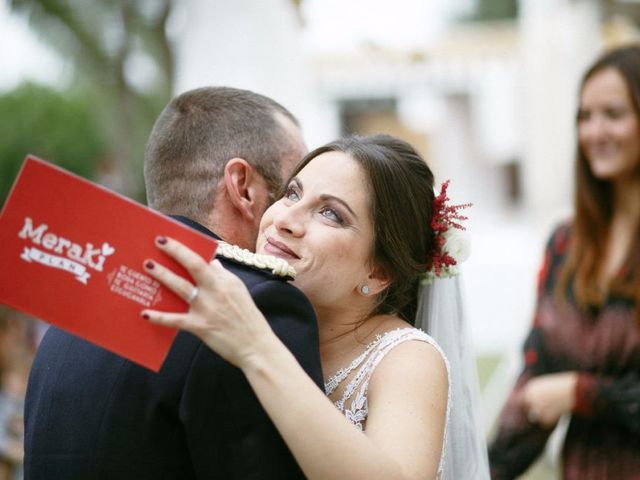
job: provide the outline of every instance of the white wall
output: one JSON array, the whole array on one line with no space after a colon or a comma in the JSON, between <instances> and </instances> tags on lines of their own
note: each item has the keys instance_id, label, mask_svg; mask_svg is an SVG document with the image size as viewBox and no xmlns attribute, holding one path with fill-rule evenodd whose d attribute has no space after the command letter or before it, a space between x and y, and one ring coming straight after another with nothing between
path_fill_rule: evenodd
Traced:
<instances>
[{"instance_id":1,"label":"white wall","mask_svg":"<svg viewBox=\"0 0 640 480\"><path fill-rule=\"evenodd\" d=\"M577 102L579 80L586 65L592 61L602 48L599 5L598 0L520 0L521 64L521 96L522 100L521 123L523 127L523 156L525 198L527 205L541 225L546 225L569 213L573 188L573 161L575 149L574 121Z\"/></svg>"},{"instance_id":2,"label":"white wall","mask_svg":"<svg viewBox=\"0 0 640 480\"><path fill-rule=\"evenodd\" d=\"M252 90L274 98L294 113L301 120L308 145L314 146L320 143L319 137L329 136L324 130L335 123L330 108L319 106L315 95L311 66L302 41L302 25L291 0L186 0L179 4L175 22L177 68L176 93L206 85L223 85Z\"/></svg>"}]
</instances>

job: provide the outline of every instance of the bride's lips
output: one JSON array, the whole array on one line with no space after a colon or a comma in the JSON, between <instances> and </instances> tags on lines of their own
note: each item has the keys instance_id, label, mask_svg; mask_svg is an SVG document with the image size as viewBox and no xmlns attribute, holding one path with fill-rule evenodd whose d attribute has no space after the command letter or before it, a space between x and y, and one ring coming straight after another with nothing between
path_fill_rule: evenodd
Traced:
<instances>
[{"instance_id":1,"label":"bride's lips","mask_svg":"<svg viewBox=\"0 0 640 480\"><path fill-rule=\"evenodd\" d=\"M271 237L267 237L267 240L262 249L267 253L274 256L286 259L301 259L298 255L285 244L276 240Z\"/></svg>"}]
</instances>

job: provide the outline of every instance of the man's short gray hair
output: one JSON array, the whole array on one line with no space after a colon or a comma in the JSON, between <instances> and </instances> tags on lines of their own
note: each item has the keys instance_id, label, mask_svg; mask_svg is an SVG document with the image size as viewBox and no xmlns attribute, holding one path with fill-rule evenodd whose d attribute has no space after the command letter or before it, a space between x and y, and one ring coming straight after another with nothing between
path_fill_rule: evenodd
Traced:
<instances>
[{"instance_id":1,"label":"man's short gray hair","mask_svg":"<svg viewBox=\"0 0 640 480\"><path fill-rule=\"evenodd\" d=\"M174 98L161 113L154 126L147 144L144 161L144 174L148 205L165 213L183 215L197 221L203 221L212 209L216 187L221 179L227 161L235 157L244 159L264 177L271 192L275 193L281 186L282 160L298 153L289 133L276 116L282 115L298 125L297 121L291 113L272 99L250 91L224 87L205 87L188 91Z\"/></svg>"}]
</instances>

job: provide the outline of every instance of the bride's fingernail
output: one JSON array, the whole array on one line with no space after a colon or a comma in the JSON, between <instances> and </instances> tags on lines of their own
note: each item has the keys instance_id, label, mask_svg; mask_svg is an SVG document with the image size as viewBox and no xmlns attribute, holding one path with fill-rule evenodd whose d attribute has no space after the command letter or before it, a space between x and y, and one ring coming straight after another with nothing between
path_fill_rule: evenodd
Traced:
<instances>
[{"instance_id":1,"label":"bride's fingernail","mask_svg":"<svg viewBox=\"0 0 640 480\"><path fill-rule=\"evenodd\" d=\"M143 319L148 320L150 319L150 316L146 313L142 313L141 316Z\"/></svg>"},{"instance_id":2,"label":"bride's fingernail","mask_svg":"<svg viewBox=\"0 0 640 480\"><path fill-rule=\"evenodd\" d=\"M154 269L155 265L151 260L147 260L144 265L146 269L150 270Z\"/></svg>"},{"instance_id":3,"label":"bride's fingernail","mask_svg":"<svg viewBox=\"0 0 640 480\"><path fill-rule=\"evenodd\" d=\"M166 245L167 243L167 238L164 236L160 236L156 237L156 242L160 245Z\"/></svg>"}]
</instances>

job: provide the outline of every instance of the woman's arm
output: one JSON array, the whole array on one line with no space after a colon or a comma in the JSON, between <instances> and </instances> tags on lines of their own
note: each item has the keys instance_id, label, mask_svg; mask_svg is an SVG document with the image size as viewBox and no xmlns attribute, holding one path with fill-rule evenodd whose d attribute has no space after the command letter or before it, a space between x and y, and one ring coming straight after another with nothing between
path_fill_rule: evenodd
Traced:
<instances>
[{"instance_id":1,"label":"woman's arm","mask_svg":"<svg viewBox=\"0 0 640 480\"><path fill-rule=\"evenodd\" d=\"M578 416L593 418L617 423L620 427L625 428L636 435L640 435L640 376L636 373L632 372L617 377L597 375L579 371L577 375L573 413Z\"/></svg>"},{"instance_id":2,"label":"woman's arm","mask_svg":"<svg viewBox=\"0 0 640 480\"><path fill-rule=\"evenodd\" d=\"M432 346L411 341L395 348L379 366L370 384L369 415L366 435L350 424L303 371L293 356L273 333L242 282L215 261L210 265L194 253L177 242L171 240L159 247L183 265L196 281L200 291L187 314L166 313L149 310L143 312L151 321L188 330L195 334L220 355L242 369L260 401L288 445L307 477L313 479L426 479L435 477L441 450L447 398L447 378L443 361ZM192 284L155 263L147 271L186 300L192 289Z\"/></svg>"},{"instance_id":3,"label":"woman's arm","mask_svg":"<svg viewBox=\"0 0 640 480\"><path fill-rule=\"evenodd\" d=\"M578 373L570 371L551 373L535 377L529 380L523 389L524 405L529 420L540 425L544 428L553 428L564 414L571 413L574 407L576 398L575 393Z\"/></svg>"},{"instance_id":4,"label":"woman's arm","mask_svg":"<svg viewBox=\"0 0 640 480\"><path fill-rule=\"evenodd\" d=\"M428 344L408 342L395 348L377 368L370 384L369 411L365 434L350 424L323 393L318 390L296 364L288 351L275 341L270 348L255 356L241 367L253 389L280 432L308 478L313 479L428 479L435 478L442 446L447 397L447 380L445 367L439 354ZM423 368L430 364L434 368Z\"/></svg>"},{"instance_id":5,"label":"woman's arm","mask_svg":"<svg viewBox=\"0 0 640 480\"><path fill-rule=\"evenodd\" d=\"M578 416L600 420L604 422L613 422L635 434L640 436L640 376L633 372L618 376L599 375L586 372L562 372L540 376L530 380L526 389L530 399L530 408L540 412L540 423L548 427L555 425L560 416L566 413L570 413Z\"/></svg>"}]
</instances>

